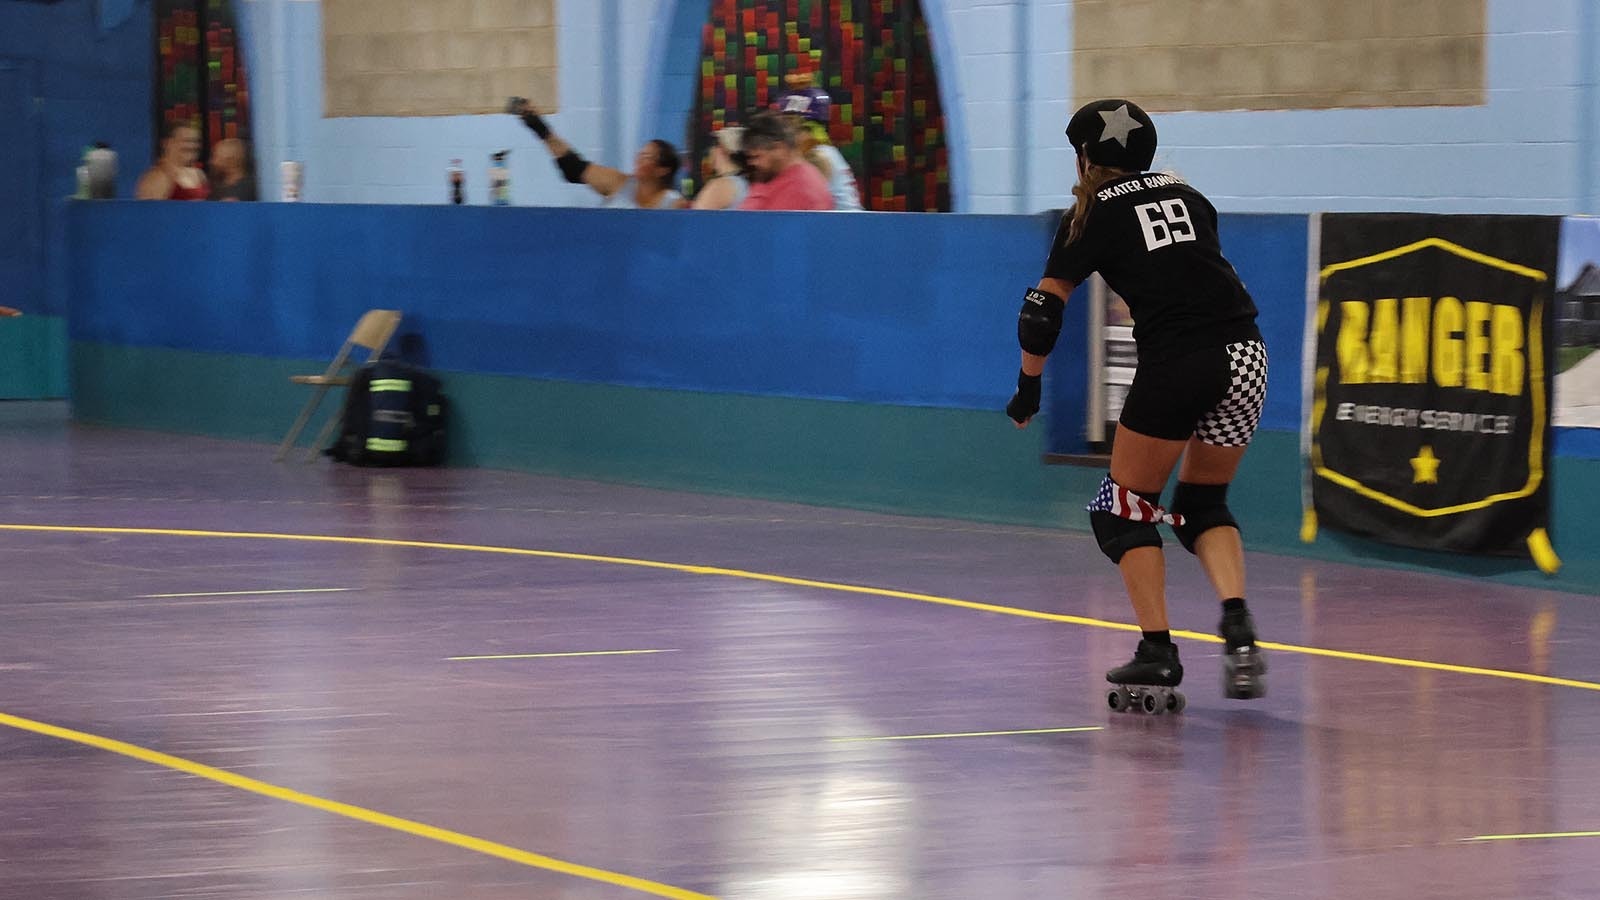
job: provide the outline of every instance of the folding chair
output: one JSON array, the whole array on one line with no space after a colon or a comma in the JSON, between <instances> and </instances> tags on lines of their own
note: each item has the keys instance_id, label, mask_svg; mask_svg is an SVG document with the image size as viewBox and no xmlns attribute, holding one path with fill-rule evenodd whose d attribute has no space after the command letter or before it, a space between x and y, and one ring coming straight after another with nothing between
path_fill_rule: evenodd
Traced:
<instances>
[{"instance_id":1,"label":"folding chair","mask_svg":"<svg viewBox=\"0 0 1600 900\"><path fill-rule=\"evenodd\" d=\"M284 439L273 460L279 462L291 452L297 439L330 388L350 385L353 375L344 371L348 363L354 368L379 357L396 331L402 314L395 310L372 309L364 313L324 373L320 375L293 375L290 382L312 386L315 390ZM307 462L315 459L319 449L328 439L341 420L341 416L335 415L326 423L309 450ZM370 353L365 360L351 360L352 353L358 348L368 349Z\"/></svg>"}]
</instances>

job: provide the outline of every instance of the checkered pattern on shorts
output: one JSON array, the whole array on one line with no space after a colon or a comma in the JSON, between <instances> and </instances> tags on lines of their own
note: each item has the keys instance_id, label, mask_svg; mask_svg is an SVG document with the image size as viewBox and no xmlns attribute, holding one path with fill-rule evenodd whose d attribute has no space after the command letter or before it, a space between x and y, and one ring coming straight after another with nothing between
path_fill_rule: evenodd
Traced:
<instances>
[{"instance_id":1,"label":"checkered pattern on shorts","mask_svg":"<svg viewBox=\"0 0 1600 900\"><path fill-rule=\"evenodd\" d=\"M1226 348L1229 355L1231 376L1229 391L1218 405L1202 417L1194 433L1205 443L1222 446L1247 446L1251 440L1261 417L1265 398L1268 369L1268 360L1264 344L1260 341L1230 343Z\"/></svg>"}]
</instances>

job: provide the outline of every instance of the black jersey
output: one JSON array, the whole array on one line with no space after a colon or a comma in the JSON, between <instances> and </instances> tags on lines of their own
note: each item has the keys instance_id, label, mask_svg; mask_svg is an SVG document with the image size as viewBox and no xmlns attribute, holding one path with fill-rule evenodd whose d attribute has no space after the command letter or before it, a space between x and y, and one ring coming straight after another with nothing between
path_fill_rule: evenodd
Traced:
<instances>
[{"instance_id":1,"label":"black jersey","mask_svg":"<svg viewBox=\"0 0 1600 900\"><path fill-rule=\"evenodd\" d=\"M1171 175L1148 173L1114 179L1098 189L1078 241L1066 244L1071 212L1062 217L1043 275L1079 284L1097 270L1111 288L1125 300L1135 323L1133 333L1141 361L1173 357L1193 349L1259 339L1254 302L1230 263L1222 256L1215 208L1200 192Z\"/></svg>"}]
</instances>

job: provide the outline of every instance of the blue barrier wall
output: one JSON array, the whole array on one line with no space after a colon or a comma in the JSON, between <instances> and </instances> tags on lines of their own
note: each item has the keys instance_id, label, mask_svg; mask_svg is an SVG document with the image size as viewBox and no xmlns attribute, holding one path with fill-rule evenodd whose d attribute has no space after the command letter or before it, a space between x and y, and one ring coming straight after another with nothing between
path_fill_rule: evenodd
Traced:
<instances>
[{"instance_id":1,"label":"blue barrier wall","mask_svg":"<svg viewBox=\"0 0 1600 900\"><path fill-rule=\"evenodd\" d=\"M1036 282L1054 226L1053 216L814 215L687 212L671 215L609 210L467 209L301 205L228 206L110 203L74 217L74 246L94 248L77 271L79 303L70 322L72 340L285 358L317 358L368 307L404 309L408 326L425 334L434 366L447 370L650 387L993 410L1010 394L1016 362L1014 315L1022 290ZM1273 346L1286 348L1272 371L1265 428L1298 428L1306 221L1296 216L1227 216L1223 239L1262 306L1261 324ZM1082 404L1083 303L1078 297L1053 370L1059 402Z\"/></svg>"},{"instance_id":2,"label":"blue barrier wall","mask_svg":"<svg viewBox=\"0 0 1600 900\"><path fill-rule=\"evenodd\" d=\"M75 217L74 246L95 248L78 271L81 302L70 319L72 340L290 358L330 356L330 339L347 332L362 309L395 307L426 337L434 366L448 370L640 386L993 410L1008 397L1015 362L1014 311L1023 286L1034 282L1054 225L1047 217L874 215L817 217L791 213L635 213L606 210L383 208L279 204L243 206L111 203Z\"/></svg>"}]
</instances>

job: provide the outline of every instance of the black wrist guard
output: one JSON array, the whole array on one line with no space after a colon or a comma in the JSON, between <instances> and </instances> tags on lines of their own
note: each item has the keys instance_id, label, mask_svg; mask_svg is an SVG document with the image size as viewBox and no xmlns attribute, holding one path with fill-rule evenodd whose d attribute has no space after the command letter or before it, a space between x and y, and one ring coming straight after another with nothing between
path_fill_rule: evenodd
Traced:
<instances>
[{"instance_id":1,"label":"black wrist guard","mask_svg":"<svg viewBox=\"0 0 1600 900\"><path fill-rule=\"evenodd\" d=\"M551 130L544 121L541 116L533 112L524 112L522 115L522 120L528 128L532 130L541 140L547 140L551 134Z\"/></svg>"},{"instance_id":2,"label":"black wrist guard","mask_svg":"<svg viewBox=\"0 0 1600 900\"><path fill-rule=\"evenodd\" d=\"M1036 375L1029 375L1019 370L1016 391L1006 406L1005 410L1008 416L1019 424L1025 423L1040 411L1042 378Z\"/></svg>"},{"instance_id":3,"label":"black wrist guard","mask_svg":"<svg viewBox=\"0 0 1600 900\"><path fill-rule=\"evenodd\" d=\"M1021 349L1033 355L1048 356L1053 348L1062 328L1065 301L1052 293L1030 288L1026 293L1018 317L1018 338Z\"/></svg>"},{"instance_id":4,"label":"black wrist guard","mask_svg":"<svg viewBox=\"0 0 1600 900\"><path fill-rule=\"evenodd\" d=\"M590 163L574 151L569 150L556 159L556 163L568 182L575 184L582 184L584 174Z\"/></svg>"}]
</instances>

